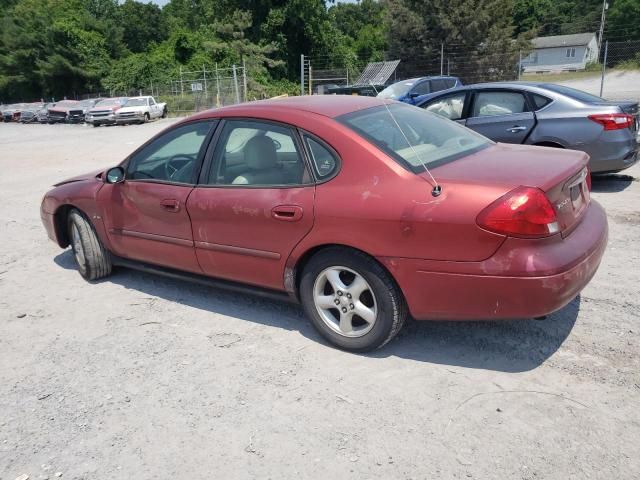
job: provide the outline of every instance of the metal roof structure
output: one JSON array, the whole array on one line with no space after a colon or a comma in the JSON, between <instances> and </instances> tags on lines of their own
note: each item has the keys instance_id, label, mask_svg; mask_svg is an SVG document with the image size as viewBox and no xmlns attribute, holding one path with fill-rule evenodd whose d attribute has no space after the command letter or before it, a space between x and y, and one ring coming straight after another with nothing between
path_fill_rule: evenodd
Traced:
<instances>
[{"instance_id":1,"label":"metal roof structure","mask_svg":"<svg viewBox=\"0 0 640 480\"><path fill-rule=\"evenodd\" d=\"M393 60L395 61L375 62L368 63L364 70L353 86L376 85L384 85L395 71L401 60Z\"/></svg>"},{"instance_id":2,"label":"metal roof structure","mask_svg":"<svg viewBox=\"0 0 640 480\"><path fill-rule=\"evenodd\" d=\"M588 33L584 33L565 35L548 36L535 38L531 41L535 49L543 48L565 47L576 46L581 46L586 45L594 38L596 34L592 32Z\"/></svg>"}]
</instances>

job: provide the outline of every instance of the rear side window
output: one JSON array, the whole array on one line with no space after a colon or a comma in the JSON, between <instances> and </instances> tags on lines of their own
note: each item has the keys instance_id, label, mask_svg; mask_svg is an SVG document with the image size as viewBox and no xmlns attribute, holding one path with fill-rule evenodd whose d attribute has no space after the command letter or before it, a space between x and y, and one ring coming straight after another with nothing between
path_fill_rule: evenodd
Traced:
<instances>
[{"instance_id":1,"label":"rear side window","mask_svg":"<svg viewBox=\"0 0 640 480\"><path fill-rule=\"evenodd\" d=\"M431 80L431 86L432 92L435 92L443 90L448 88L444 79L434 79L436 80Z\"/></svg>"},{"instance_id":2,"label":"rear side window","mask_svg":"<svg viewBox=\"0 0 640 480\"><path fill-rule=\"evenodd\" d=\"M532 95L535 106L536 111L541 109L550 103L551 103L551 99L548 98L538 94L534 94Z\"/></svg>"},{"instance_id":3,"label":"rear side window","mask_svg":"<svg viewBox=\"0 0 640 480\"><path fill-rule=\"evenodd\" d=\"M305 141L308 147L314 169L319 178L322 179L330 177L336 170L338 166L338 160L332 151L327 147L311 137L305 136Z\"/></svg>"},{"instance_id":4,"label":"rear side window","mask_svg":"<svg viewBox=\"0 0 640 480\"><path fill-rule=\"evenodd\" d=\"M528 111L524 95L518 92L504 91L481 91L476 94L473 108L472 117L494 116L520 113Z\"/></svg>"}]
</instances>

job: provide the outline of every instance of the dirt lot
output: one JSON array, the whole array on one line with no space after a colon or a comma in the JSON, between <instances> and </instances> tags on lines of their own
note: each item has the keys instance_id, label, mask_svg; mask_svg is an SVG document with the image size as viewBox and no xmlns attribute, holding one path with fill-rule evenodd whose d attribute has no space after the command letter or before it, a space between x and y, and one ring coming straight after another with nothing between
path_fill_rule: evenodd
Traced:
<instances>
[{"instance_id":1,"label":"dirt lot","mask_svg":"<svg viewBox=\"0 0 640 480\"><path fill-rule=\"evenodd\" d=\"M12 480L24 473L32 479L119 479L343 478L426 479L640 479L640 181L640 166L625 174L594 182L594 197L606 207L610 222L610 244L598 274L578 299L546 320L462 323L413 322L385 349L369 356L343 353L324 344L297 306L243 296L123 269L96 285L85 282L74 269L72 255L49 242L39 220L40 197L55 181L114 163L172 120L143 125L94 129L81 126L0 124L0 480Z\"/></svg>"}]
</instances>

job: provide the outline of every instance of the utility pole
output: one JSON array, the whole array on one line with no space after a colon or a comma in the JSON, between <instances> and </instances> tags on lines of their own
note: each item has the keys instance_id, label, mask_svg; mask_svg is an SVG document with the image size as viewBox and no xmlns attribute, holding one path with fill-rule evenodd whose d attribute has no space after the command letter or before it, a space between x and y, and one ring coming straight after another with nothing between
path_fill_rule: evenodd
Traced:
<instances>
[{"instance_id":1,"label":"utility pole","mask_svg":"<svg viewBox=\"0 0 640 480\"><path fill-rule=\"evenodd\" d=\"M599 57L602 45L602 40L603 36L606 17L606 10L608 9L608 5L607 0L603 0L601 19L598 40L598 55Z\"/></svg>"},{"instance_id":2,"label":"utility pole","mask_svg":"<svg viewBox=\"0 0 640 480\"><path fill-rule=\"evenodd\" d=\"M444 70L444 43L441 43L441 55L440 70L440 74L442 77Z\"/></svg>"},{"instance_id":3,"label":"utility pole","mask_svg":"<svg viewBox=\"0 0 640 480\"><path fill-rule=\"evenodd\" d=\"M602 67L601 80L600 91L600 95L598 96L602 97L603 93L604 79L607 61L608 47L608 39L605 43L605 49L603 62Z\"/></svg>"},{"instance_id":4,"label":"utility pole","mask_svg":"<svg viewBox=\"0 0 640 480\"><path fill-rule=\"evenodd\" d=\"M247 102L247 78L246 63L244 58L244 56L242 60L243 76L243 80L244 98L244 102Z\"/></svg>"},{"instance_id":5,"label":"utility pole","mask_svg":"<svg viewBox=\"0 0 640 480\"><path fill-rule=\"evenodd\" d=\"M301 69L300 73L301 83L301 96L304 96L305 92L304 88L305 64L305 58L304 54L301 54L300 59L301 57Z\"/></svg>"},{"instance_id":6,"label":"utility pole","mask_svg":"<svg viewBox=\"0 0 640 480\"><path fill-rule=\"evenodd\" d=\"M235 90L236 104L240 104L240 99L238 83L236 66L234 63L232 66L233 74L233 78L234 86Z\"/></svg>"}]
</instances>

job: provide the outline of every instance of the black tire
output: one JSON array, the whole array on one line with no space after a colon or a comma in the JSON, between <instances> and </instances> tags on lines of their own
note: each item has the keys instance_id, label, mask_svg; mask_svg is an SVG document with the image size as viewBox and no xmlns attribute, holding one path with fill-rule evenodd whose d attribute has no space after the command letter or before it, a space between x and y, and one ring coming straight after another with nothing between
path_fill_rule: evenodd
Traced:
<instances>
[{"instance_id":1,"label":"black tire","mask_svg":"<svg viewBox=\"0 0 640 480\"><path fill-rule=\"evenodd\" d=\"M150 115L147 113L144 114L144 119L143 123L148 123L150 120Z\"/></svg>"},{"instance_id":2,"label":"black tire","mask_svg":"<svg viewBox=\"0 0 640 480\"><path fill-rule=\"evenodd\" d=\"M98 127L101 125L97 123L92 123L93 127Z\"/></svg>"},{"instance_id":3,"label":"black tire","mask_svg":"<svg viewBox=\"0 0 640 480\"><path fill-rule=\"evenodd\" d=\"M366 352L382 347L396 336L401 329L408 315L406 303L400 290L393 279L383 267L373 258L359 251L341 247L333 247L322 250L313 256L306 265L302 273L299 292L303 307L305 311L320 334L331 343L339 348L354 352ZM366 334L358 337L352 337L344 336L328 326L321 316L314 301L314 286L317 279L326 269L337 266L346 267L361 276L369 284L371 291L375 297L375 304L377 308L377 315L372 327Z\"/></svg>"},{"instance_id":4,"label":"black tire","mask_svg":"<svg viewBox=\"0 0 640 480\"><path fill-rule=\"evenodd\" d=\"M69 239L79 272L83 278L89 281L96 280L110 275L112 268L112 264L109 252L103 246L89 221L76 209L70 211L67 221ZM74 241L74 229L76 229L79 237L79 243L82 250L80 253ZM80 259L84 257L84 262Z\"/></svg>"},{"instance_id":5,"label":"black tire","mask_svg":"<svg viewBox=\"0 0 640 480\"><path fill-rule=\"evenodd\" d=\"M160 118L164 118L163 119L167 117L167 110L166 106L163 110L162 117Z\"/></svg>"}]
</instances>

